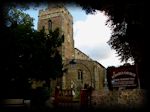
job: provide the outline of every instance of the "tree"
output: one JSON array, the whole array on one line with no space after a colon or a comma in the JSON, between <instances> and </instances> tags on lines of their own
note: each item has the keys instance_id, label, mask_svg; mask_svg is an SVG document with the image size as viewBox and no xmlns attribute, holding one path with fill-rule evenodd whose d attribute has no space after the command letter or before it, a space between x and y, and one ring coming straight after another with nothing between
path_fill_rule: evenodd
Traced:
<instances>
[{"instance_id":1,"label":"tree","mask_svg":"<svg viewBox=\"0 0 150 112\"><path fill-rule=\"evenodd\" d=\"M25 73L23 71L18 78L18 75L21 70L21 67L18 63L17 54L16 52L18 48L16 49L18 42L25 37L27 37L27 33L31 33L33 29L31 28L33 24L33 18L29 17L29 15L25 14L22 13L21 10L18 10L14 8L11 9L6 11L7 12L6 16L3 17L6 18L7 18L4 23L2 27L3 35L2 37L1 35L1 45L0 43L1 55L2 53L1 57L0 61L1 61L0 67L1 77L1 84L2 90L5 90L5 88L8 94L7 88L11 88L16 90L16 84L17 86L19 82L21 83L20 86L25 81L19 81L19 77L23 79L25 77L21 76ZM4 94L7 96L7 95L5 92ZM17 79L17 81L14 80ZM20 69L18 69L19 67Z\"/></svg>"},{"instance_id":2,"label":"tree","mask_svg":"<svg viewBox=\"0 0 150 112\"><path fill-rule=\"evenodd\" d=\"M3 26L2 47L1 45L2 52L2 56L0 66L1 76L1 89L3 90L4 94L0 95L2 96L6 95L7 98L10 94L9 90L12 91L17 91L13 94L17 97L23 97L19 95L26 93L26 90L29 89L28 79L44 80L48 81L49 78L55 78L61 75L62 75L62 61L60 53L59 55L58 47L61 46L64 36L59 34L59 29L57 29L53 31L49 31L49 35L45 33L44 29L40 31L37 31L32 28L33 24L33 18L19 10L15 8L13 8L7 12L9 13L7 17L8 18L4 27ZM12 93L12 97L14 97Z\"/></svg>"}]
</instances>

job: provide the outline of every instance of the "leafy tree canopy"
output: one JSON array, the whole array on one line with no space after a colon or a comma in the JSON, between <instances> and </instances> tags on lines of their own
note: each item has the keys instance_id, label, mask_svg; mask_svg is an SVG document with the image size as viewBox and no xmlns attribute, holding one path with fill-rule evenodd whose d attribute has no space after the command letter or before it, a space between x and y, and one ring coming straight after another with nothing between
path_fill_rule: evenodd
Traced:
<instances>
[{"instance_id":1,"label":"leafy tree canopy","mask_svg":"<svg viewBox=\"0 0 150 112\"><path fill-rule=\"evenodd\" d=\"M44 29L40 31L37 31L32 28L33 24L33 19L29 15L24 13L20 10L16 8L11 8L8 12L7 20L5 25L3 28L3 34L1 37L1 54L2 54L0 59L1 63L0 62L1 81L0 79L1 85L0 83L2 91L3 90L8 89L12 87L16 87L16 91L24 91L27 86L28 79L30 78L34 79L47 80L50 78L54 78L58 77L62 75L62 59L58 49L61 45L64 40L64 36L59 34L60 33L59 29L55 29L54 31L50 31L47 35L44 30Z\"/></svg>"},{"instance_id":2,"label":"leafy tree canopy","mask_svg":"<svg viewBox=\"0 0 150 112\"><path fill-rule=\"evenodd\" d=\"M142 57L143 60L143 53L142 49L143 49L147 46L144 45L144 40L140 37L144 36L145 26L144 28L145 21L144 23L145 17L144 13L145 11L145 6L144 1L126 0L103 0L97 1L99 0L89 1L90 0L86 1L83 0L83 2L78 1L77 3L79 3L87 13L93 13L97 10L104 11L107 16L109 16L108 24L109 23L111 23L111 27L113 31L111 38L108 42L108 43L111 47L117 51L119 57L120 56L121 57L121 61L128 61L126 60L131 59L134 61L140 61ZM139 49L139 45L142 45L142 48L140 48Z\"/></svg>"}]
</instances>

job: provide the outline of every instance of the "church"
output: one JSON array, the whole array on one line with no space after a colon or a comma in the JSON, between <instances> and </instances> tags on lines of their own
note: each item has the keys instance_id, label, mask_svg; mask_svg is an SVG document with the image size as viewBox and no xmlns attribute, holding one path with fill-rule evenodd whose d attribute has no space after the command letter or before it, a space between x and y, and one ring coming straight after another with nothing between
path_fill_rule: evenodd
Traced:
<instances>
[{"instance_id":1,"label":"church","mask_svg":"<svg viewBox=\"0 0 150 112\"><path fill-rule=\"evenodd\" d=\"M64 41L61 47L60 48L60 53L62 57L64 67L63 70L65 71L62 77L53 81L51 78L50 85L53 92L55 88L54 87L58 86L63 89L66 89L73 88L75 91L76 94L82 87L83 89L85 85L91 86L94 90L98 90L99 91L104 90L104 88L106 85L106 68L98 62L92 59L84 53L77 48L74 47L73 30L73 18L69 11L63 6L59 5L55 6L48 6L48 8L40 10L39 12L38 21L38 30L40 30L44 28L47 33L50 30L54 30L59 27L61 34L65 35L64 36Z\"/></svg>"}]
</instances>

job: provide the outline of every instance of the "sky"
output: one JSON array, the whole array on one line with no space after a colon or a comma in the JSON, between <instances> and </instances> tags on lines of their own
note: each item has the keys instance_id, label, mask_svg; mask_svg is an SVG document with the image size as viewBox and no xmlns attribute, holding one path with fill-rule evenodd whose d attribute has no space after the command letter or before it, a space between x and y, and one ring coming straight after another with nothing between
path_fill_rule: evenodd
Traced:
<instances>
[{"instance_id":1,"label":"sky","mask_svg":"<svg viewBox=\"0 0 150 112\"><path fill-rule=\"evenodd\" d=\"M121 65L124 64L120 62L119 58L116 53L115 50L111 49L111 47L107 43L111 36L111 32L112 32L109 26L106 26L106 22L108 18L103 12L98 11L97 10L95 14L86 14L85 12L81 7L72 5L73 6L66 6L66 7L69 11L73 17L73 32L74 46L80 50L92 59L99 62L101 64L106 68L110 66L116 66L116 67ZM37 10L33 10L32 7L30 10L24 11L27 13L32 17L34 18L34 28L37 29L38 15L38 13L39 9L41 9L45 7L41 7L39 8L37 8Z\"/></svg>"}]
</instances>

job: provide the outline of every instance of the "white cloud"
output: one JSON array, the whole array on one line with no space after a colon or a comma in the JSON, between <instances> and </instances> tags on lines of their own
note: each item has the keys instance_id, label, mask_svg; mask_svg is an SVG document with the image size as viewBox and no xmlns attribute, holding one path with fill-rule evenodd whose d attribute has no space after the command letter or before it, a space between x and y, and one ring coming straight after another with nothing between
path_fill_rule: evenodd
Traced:
<instances>
[{"instance_id":1,"label":"white cloud","mask_svg":"<svg viewBox=\"0 0 150 112\"><path fill-rule=\"evenodd\" d=\"M111 49L110 53L108 58L104 59L98 59L97 61L101 63L104 67L112 66L116 66L116 67L124 64L124 62L121 63L118 56L117 55L115 51Z\"/></svg>"},{"instance_id":2,"label":"white cloud","mask_svg":"<svg viewBox=\"0 0 150 112\"><path fill-rule=\"evenodd\" d=\"M110 30L106 25L105 27L105 21L107 20L106 16L105 16L101 13L100 12L94 15L87 15L87 17L85 21L79 21L75 22L74 26L75 34L76 35L74 35L77 42L76 41L75 45L89 45L89 43L91 43L90 45L92 45L102 43L108 41L110 36L111 31ZM78 44L78 40L79 41L84 41L84 43L80 43L80 42Z\"/></svg>"},{"instance_id":3,"label":"white cloud","mask_svg":"<svg viewBox=\"0 0 150 112\"><path fill-rule=\"evenodd\" d=\"M106 67L111 66L117 66L121 64L119 60L117 59L119 59L115 53L110 47L107 43L107 42L110 38L111 34L111 31L109 27L105 25L107 20L107 17L102 13L98 11L97 12L97 13L93 15L87 15L87 17L85 21L77 21L75 22L73 27L74 31L74 33L75 47L79 49L83 52L85 53L93 59L98 61L99 62L104 66Z\"/></svg>"}]
</instances>

